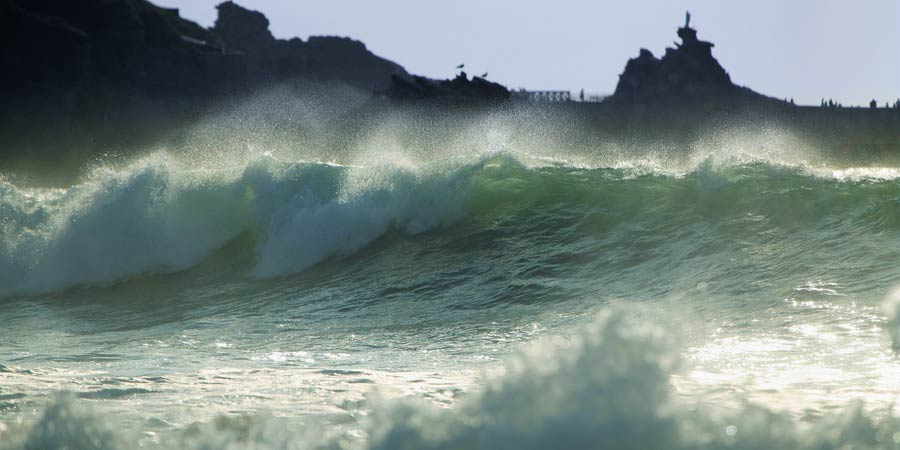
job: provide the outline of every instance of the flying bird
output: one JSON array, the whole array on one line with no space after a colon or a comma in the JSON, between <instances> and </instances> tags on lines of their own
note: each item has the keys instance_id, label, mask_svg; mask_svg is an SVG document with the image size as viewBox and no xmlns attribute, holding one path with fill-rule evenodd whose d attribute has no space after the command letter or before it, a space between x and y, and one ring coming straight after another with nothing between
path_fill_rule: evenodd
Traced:
<instances>
[{"instance_id":1,"label":"flying bird","mask_svg":"<svg viewBox=\"0 0 900 450\"><path fill-rule=\"evenodd\" d=\"M480 78L486 78L488 76L488 72L486 72L480 76L482 77Z\"/></svg>"},{"instance_id":2,"label":"flying bird","mask_svg":"<svg viewBox=\"0 0 900 450\"><path fill-rule=\"evenodd\" d=\"M460 69L464 68L464 64L461 64L459 65L455 68Z\"/></svg>"}]
</instances>

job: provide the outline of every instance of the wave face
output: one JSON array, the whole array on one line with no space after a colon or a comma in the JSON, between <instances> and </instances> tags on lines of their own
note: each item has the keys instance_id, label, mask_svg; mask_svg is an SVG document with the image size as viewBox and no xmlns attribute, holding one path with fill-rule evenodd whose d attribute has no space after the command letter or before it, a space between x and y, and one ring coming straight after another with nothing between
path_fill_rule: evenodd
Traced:
<instances>
[{"instance_id":1,"label":"wave face","mask_svg":"<svg viewBox=\"0 0 900 450\"><path fill-rule=\"evenodd\" d=\"M198 264L213 251L246 232L254 236L257 254L251 276L270 277L298 272L326 258L351 254L393 228L418 233L451 222L458 215L471 173L479 164L430 173L392 167L352 168L316 163L281 164L265 157L234 170L196 171L181 169L165 158L145 160L123 171L101 173L88 182L60 190L21 190L8 183L0 184L3 193L0 208L3 240L0 244L0 296L50 292L80 285L106 285L139 273L180 271Z\"/></svg>"},{"instance_id":2,"label":"wave face","mask_svg":"<svg viewBox=\"0 0 900 450\"><path fill-rule=\"evenodd\" d=\"M791 269L854 258L860 267L877 267L896 256L897 240L891 237L900 223L900 184L892 170L813 170L758 161L716 164L708 159L681 174L649 167L607 168L574 168L500 154L420 166L381 165L356 167L311 163L284 163L262 157L234 169L189 170L163 157L149 158L120 171L104 171L69 189L26 189L0 181L0 287L0 297L39 294L80 286L107 285L139 274L175 272L195 267L220 248L243 235L251 236L253 251L246 277L269 278L298 273L328 258L349 256L393 230L413 235L465 221L469 230L487 238L501 221L504 231L548 248L573 245L572 259L587 258L606 276L643 263L665 267L687 259L711 263L720 256L748 251L746 265L772 256L760 277L790 273Z\"/></svg>"}]
</instances>

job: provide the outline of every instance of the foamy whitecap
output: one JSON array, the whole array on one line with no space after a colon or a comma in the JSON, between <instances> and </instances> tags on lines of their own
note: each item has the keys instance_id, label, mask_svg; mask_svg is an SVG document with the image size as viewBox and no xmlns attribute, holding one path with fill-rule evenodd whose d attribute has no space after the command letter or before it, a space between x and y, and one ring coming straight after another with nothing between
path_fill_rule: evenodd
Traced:
<instances>
[{"instance_id":1,"label":"foamy whitecap","mask_svg":"<svg viewBox=\"0 0 900 450\"><path fill-rule=\"evenodd\" d=\"M4 182L0 187L4 193L0 207L3 237L0 243L0 296L40 293L81 285L107 284L132 275L183 270L201 262L208 254L245 232L251 233L258 243L258 260L252 272L257 276L277 276L297 272L331 256L343 256L354 252L393 228L413 234L453 222L460 214L467 192L466 185L481 162L431 170L427 167L416 171L395 166L349 167L315 163L281 163L263 156L242 167L207 171L186 169L165 158L148 158L120 171L103 171L89 181L58 192L31 193Z\"/></svg>"},{"instance_id":2,"label":"foamy whitecap","mask_svg":"<svg viewBox=\"0 0 900 450\"><path fill-rule=\"evenodd\" d=\"M446 410L415 400L374 401L360 430L323 423L313 417L303 421L280 419L265 414L222 418L149 440L115 429L115 419L90 413L72 394L55 398L35 423L0 428L0 450L54 448L111 450L141 448L180 449L376 449L409 450L448 449L472 450L507 449L736 449L896 449L900 443L900 420L888 411L870 411L859 401L847 405L844 410L817 419L797 420L788 415L743 401L740 407L721 408L698 399L675 395L670 378L679 370L678 348L664 329L639 320L622 311L614 309L571 339L547 341L529 348L510 359L481 392L472 394L456 406Z\"/></svg>"}]
</instances>

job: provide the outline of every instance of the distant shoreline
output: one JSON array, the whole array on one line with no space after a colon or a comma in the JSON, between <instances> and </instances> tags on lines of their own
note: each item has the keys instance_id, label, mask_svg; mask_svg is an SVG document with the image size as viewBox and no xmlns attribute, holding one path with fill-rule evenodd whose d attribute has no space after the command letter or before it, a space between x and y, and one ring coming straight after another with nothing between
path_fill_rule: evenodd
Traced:
<instances>
[{"instance_id":1,"label":"distant shoreline","mask_svg":"<svg viewBox=\"0 0 900 450\"><path fill-rule=\"evenodd\" d=\"M161 8L143 0L115 0L117 13L103 12L103 1L90 0L78 5L5 0L0 3L4 28L16 36L2 55L7 71L0 82L0 92L7 98L0 113L0 172L57 173L70 175L96 159L123 158L162 147L177 152L190 142L190 131L220 115L273 115L285 140L312 132L287 115L293 110L318 116L329 124L318 131L327 134L339 129L366 129L398 116L414 122L423 117L454 118L444 125L451 128L461 115L471 121L520 114L539 117L542 111L554 117L545 123L525 124L506 118L513 130L539 129L556 138L546 145L578 145L614 141L625 148L637 145L683 145L706 134L762 125L788 129L826 154L841 154L859 162L900 158L900 108L823 107L795 105L736 85L712 55L713 44L700 40L688 21L677 32L682 41L659 58L645 49L627 63L614 93L601 102L535 102L484 77L460 75L450 80L433 80L408 74L401 66L369 52L361 42L339 37L281 40L272 37L265 16L230 2L221 3L216 24L210 30L179 17L177 10ZM311 97L311 105L339 103L317 111L302 111ZM333 138L330 146L352 146Z\"/></svg>"}]
</instances>

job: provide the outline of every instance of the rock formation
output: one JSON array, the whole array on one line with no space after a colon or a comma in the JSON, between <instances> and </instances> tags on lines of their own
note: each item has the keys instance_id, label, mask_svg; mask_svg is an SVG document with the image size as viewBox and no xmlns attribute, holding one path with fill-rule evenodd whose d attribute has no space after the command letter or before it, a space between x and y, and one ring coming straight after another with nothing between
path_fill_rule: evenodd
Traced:
<instances>
[{"instance_id":1,"label":"rock formation","mask_svg":"<svg viewBox=\"0 0 900 450\"><path fill-rule=\"evenodd\" d=\"M690 27L689 14L685 25L676 31L682 43L676 44L676 48L667 48L663 58L656 58L649 50L641 49L638 57L628 61L610 101L620 103L644 104L657 103L687 103L738 100L748 100L758 97L757 100L772 100L750 90L733 84L729 75L712 54L713 43L699 40L695 29Z\"/></svg>"},{"instance_id":2,"label":"rock formation","mask_svg":"<svg viewBox=\"0 0 900 450\"><path fill-rule=\"evenodd\" d=\"M147 2L136 0L103 1L99 0L86 0L75 2L56 0L2 0L0 19L5 36L0 58L4 68L0 90L13 97L32 97L44 92L79 88L81 92L69 92L76 95L95 89L127 86L131 91L140 90L155 94L161 90L185 88L180 94L201 92L217 88L226 77L208 70L205 58L198 56L210 50L201 47L210 34L197 25L178 18L177 12L157 7Z\"/></svg>"},{"instance_id":3,"label":"rock formation","mask_svg":"<svg viewBox=\"0 0 900 450\"><path fill-rule=\"evenodd\" d=\"M119 83L128 85L129 89L177 90L192 94L229 91L237 86L252 87L275 80L281 81L294 78L308 78L342 82L368 90L387 88L391 75L405 72L401 66L372 54L361 42L339 37L311 37L307 43L299 39L279 40L274 38L268 28L269 22L262 13L248 10L230 1L218 5L218 18L213 28L208 30L179 17L177 10L157 7L144 0L0 0L0 22L5 44L0 53L4 65L2 90L28 96L34 86L70 86L81 83L112 85Z\"/></svg>"},{"instance_id":4,"label":"rock formation","mask_svg":"<svg viewBox=\"0 0 900 450\"><path fill-rule=\"evenodd\" d=\"M391 76L391 85L385 92L385 96L390 100L402 103L427 103L439 106L484 106L497 105L509 100L511 95L508 89L501 85L476 76L470 80L465 72L461 72L454 79L446 80L433 80L418 76L407 77L400 75Z\"/></svg>"},{"instance_id":5,"label":"rock formation","mask_svg":"<svg viewBox=\"0 0 900 450\"><path fill-rule=\"evenodd\" d=\"M53 157L77 147L90 151L103 151L102 146L130 146L153 138L198 116L204 109L224 99L236 98L276 83L297 80L323 81L346 84L369 92L388 88L392 74L406 75L402 67L373 54L359 41L335 37L312 37L308 41L275 39L269 30L267 17L229 1L218 5L218 18L213 28L207 29L179 17L177 9L162 8L143 0L0 0L0 99L0 163L14 153Z\"/></svg>"},{"instance_id":6,"label":"rock formation","mask_svg":"<svg viewBox=\"0 0 900 450\"><path fill-rule=\"evenodd\" d=\"M327 36L313 36L306 42L300 39L281 40L275 39L269 30L269 20L261 13L245 9L229 0L217 6L218 18L212 30L221 41L225 48L240 51L246 55L252 78L265 81L281 81L301 76L307 80L338 81L367 90L382 90L388 87L390 77L395 74L407 74L401 66L371 53L362 42L346 38Z\"/></svg>"}]
</instances>

